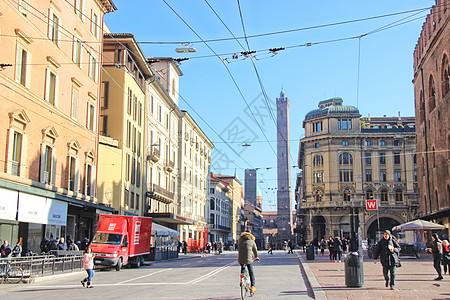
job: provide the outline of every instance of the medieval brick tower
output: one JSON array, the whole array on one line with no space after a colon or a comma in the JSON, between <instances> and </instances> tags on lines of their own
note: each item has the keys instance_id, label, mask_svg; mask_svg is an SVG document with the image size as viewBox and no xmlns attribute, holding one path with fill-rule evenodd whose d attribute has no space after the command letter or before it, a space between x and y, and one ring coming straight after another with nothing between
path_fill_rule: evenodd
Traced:
<instances>
[{"instance_id":1,"label":"medieval brick tower","mask_svg":"<svg viewBox=\"0 0 450 300\"><path fill-rule=\"evenodd\" d=\"M277 179L278 183L277 196L277 217L278 239L282 239L286 240L291 238L292 232L292 208L290 188L290 170L289 159L290 155L289 138L289 99L285 96L285 92L282 90L279 98L276 99L277 111Z\"/></svg>"}]
</instances>

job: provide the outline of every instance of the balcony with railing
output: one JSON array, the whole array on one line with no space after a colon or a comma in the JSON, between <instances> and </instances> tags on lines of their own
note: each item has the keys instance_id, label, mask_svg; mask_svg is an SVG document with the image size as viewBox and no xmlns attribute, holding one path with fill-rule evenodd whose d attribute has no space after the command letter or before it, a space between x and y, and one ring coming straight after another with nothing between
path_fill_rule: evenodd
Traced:
<instances>
[{"instance_id":1,"label":"balcony with railing","mask_svg":"<svg viewBox=\"0 0 450 300\"><path fill-rule=\"evenodd\" d=\"M160 149L156 148L152 148L149 152L148 157L147 155L147 160L150 160L154 162L158 162L160 158Z\"/></svg>"},{"instance_id":2,"label":"balcony with railing","mask_svg":"<svg viewBox=\"0 0 450 300\"><path fill-rule=\"evenodd\" d=\"M13 161L11 167L11 174L14 175L19 176L20 174L20 170L19 163Z\"/></svg>"},{"instance_id":3,"label":"balcony with railing","mask_svg":"<svg viewBox=\"0 0 450 300\"><path fill-rule=\"evenodd\" d=\"M165 170L169 172L172 172L174 170L175 166L175 162L170 160L169 160L165 162Z\"/></svg>"},{"instance_id":4,"label":"balcony with railing","mask_svg":"<svg viewBox=\"0 0 450 300\"><path fill-rule=\"evenodd\" d=\"M146 195L149 197L165 203L168 204L173 202L174 200L174 193L158 185L154 184L152 184L149 190Z\"/></svg>"}]
</instances>

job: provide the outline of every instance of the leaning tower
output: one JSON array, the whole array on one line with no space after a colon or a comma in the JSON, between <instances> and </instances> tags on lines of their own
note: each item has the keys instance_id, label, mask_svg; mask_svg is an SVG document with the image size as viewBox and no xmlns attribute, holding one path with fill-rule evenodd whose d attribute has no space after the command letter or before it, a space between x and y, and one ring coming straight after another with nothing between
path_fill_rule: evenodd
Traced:
<instances>
[{"instance_id":1,"label":"leaning tower","mask_svg":"<svg viewBox=\"0 0 450 300\"><path fill-rule=\"evenodd\" d=\"M279 98L276 99L277 111L277 179L278 183L277 196L277 218L278 238L286 240L291 238L292 232L292 208L290 188L290 168L289 161L290 155L289 148L289 99L285 96L285 92L282 90Z\"/></svg>"}]
</instances>

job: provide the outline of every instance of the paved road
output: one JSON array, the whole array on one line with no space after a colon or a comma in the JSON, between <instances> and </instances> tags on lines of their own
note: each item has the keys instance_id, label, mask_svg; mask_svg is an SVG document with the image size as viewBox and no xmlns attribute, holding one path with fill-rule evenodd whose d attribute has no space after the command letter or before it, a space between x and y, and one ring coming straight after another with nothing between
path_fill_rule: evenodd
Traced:
<instances>
[{"instance_id":1,"label":"paved road","mask_svg":"<svg viewBox=\"0 0 450 300\"><path fill-rule=\"evenodd\" d=\"M221 255L214 255L159 263L138 269L124 269L119 272L113 271L96 271L93 281L94 288L86 289L81 287L80 280L85 277L85 273L78 273L54 276L50 278L40 280L34 284L4 285L0 287L0 299L53 299L57 297L63 299L161 299L239 299L239 272L240 268L237 263L237 252L228 252ZM289 255L282 250L271 255L264 252L260 253L261 262L256 263L255 269L257 290L253 299L312 299L312 293L307 290L298 259L295 255Z\"/></svg>"}]
</instances>

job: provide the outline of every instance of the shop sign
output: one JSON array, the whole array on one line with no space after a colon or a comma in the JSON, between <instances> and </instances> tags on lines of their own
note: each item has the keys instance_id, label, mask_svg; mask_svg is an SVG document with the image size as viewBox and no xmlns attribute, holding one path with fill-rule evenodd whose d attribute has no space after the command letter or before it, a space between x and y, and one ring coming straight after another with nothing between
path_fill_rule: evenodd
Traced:
<instances>
[{"instance_id":1,"label":"shop sign","mask_svg":"<svg viewBox=\"0 0 450 300\"><path fill-rule=\"evenodd\" d=\"M0 219L7 220L16 220L17 212L18 196L18 192L16 191L0 188Z\"/></svg>"},{"instance_id":2,"label":"shop sign","mask_svg":"<svg viewBox=\"0 0 450 300\"><path fill-rule=\"evenodd\" d=\"M55 225L59 225L66 226L67 218L67 203L49 198L39 196L30 194L20 193L19 196L19 204L18 221L25 222L42 224Z\"/></svg>"}]
</instances>

